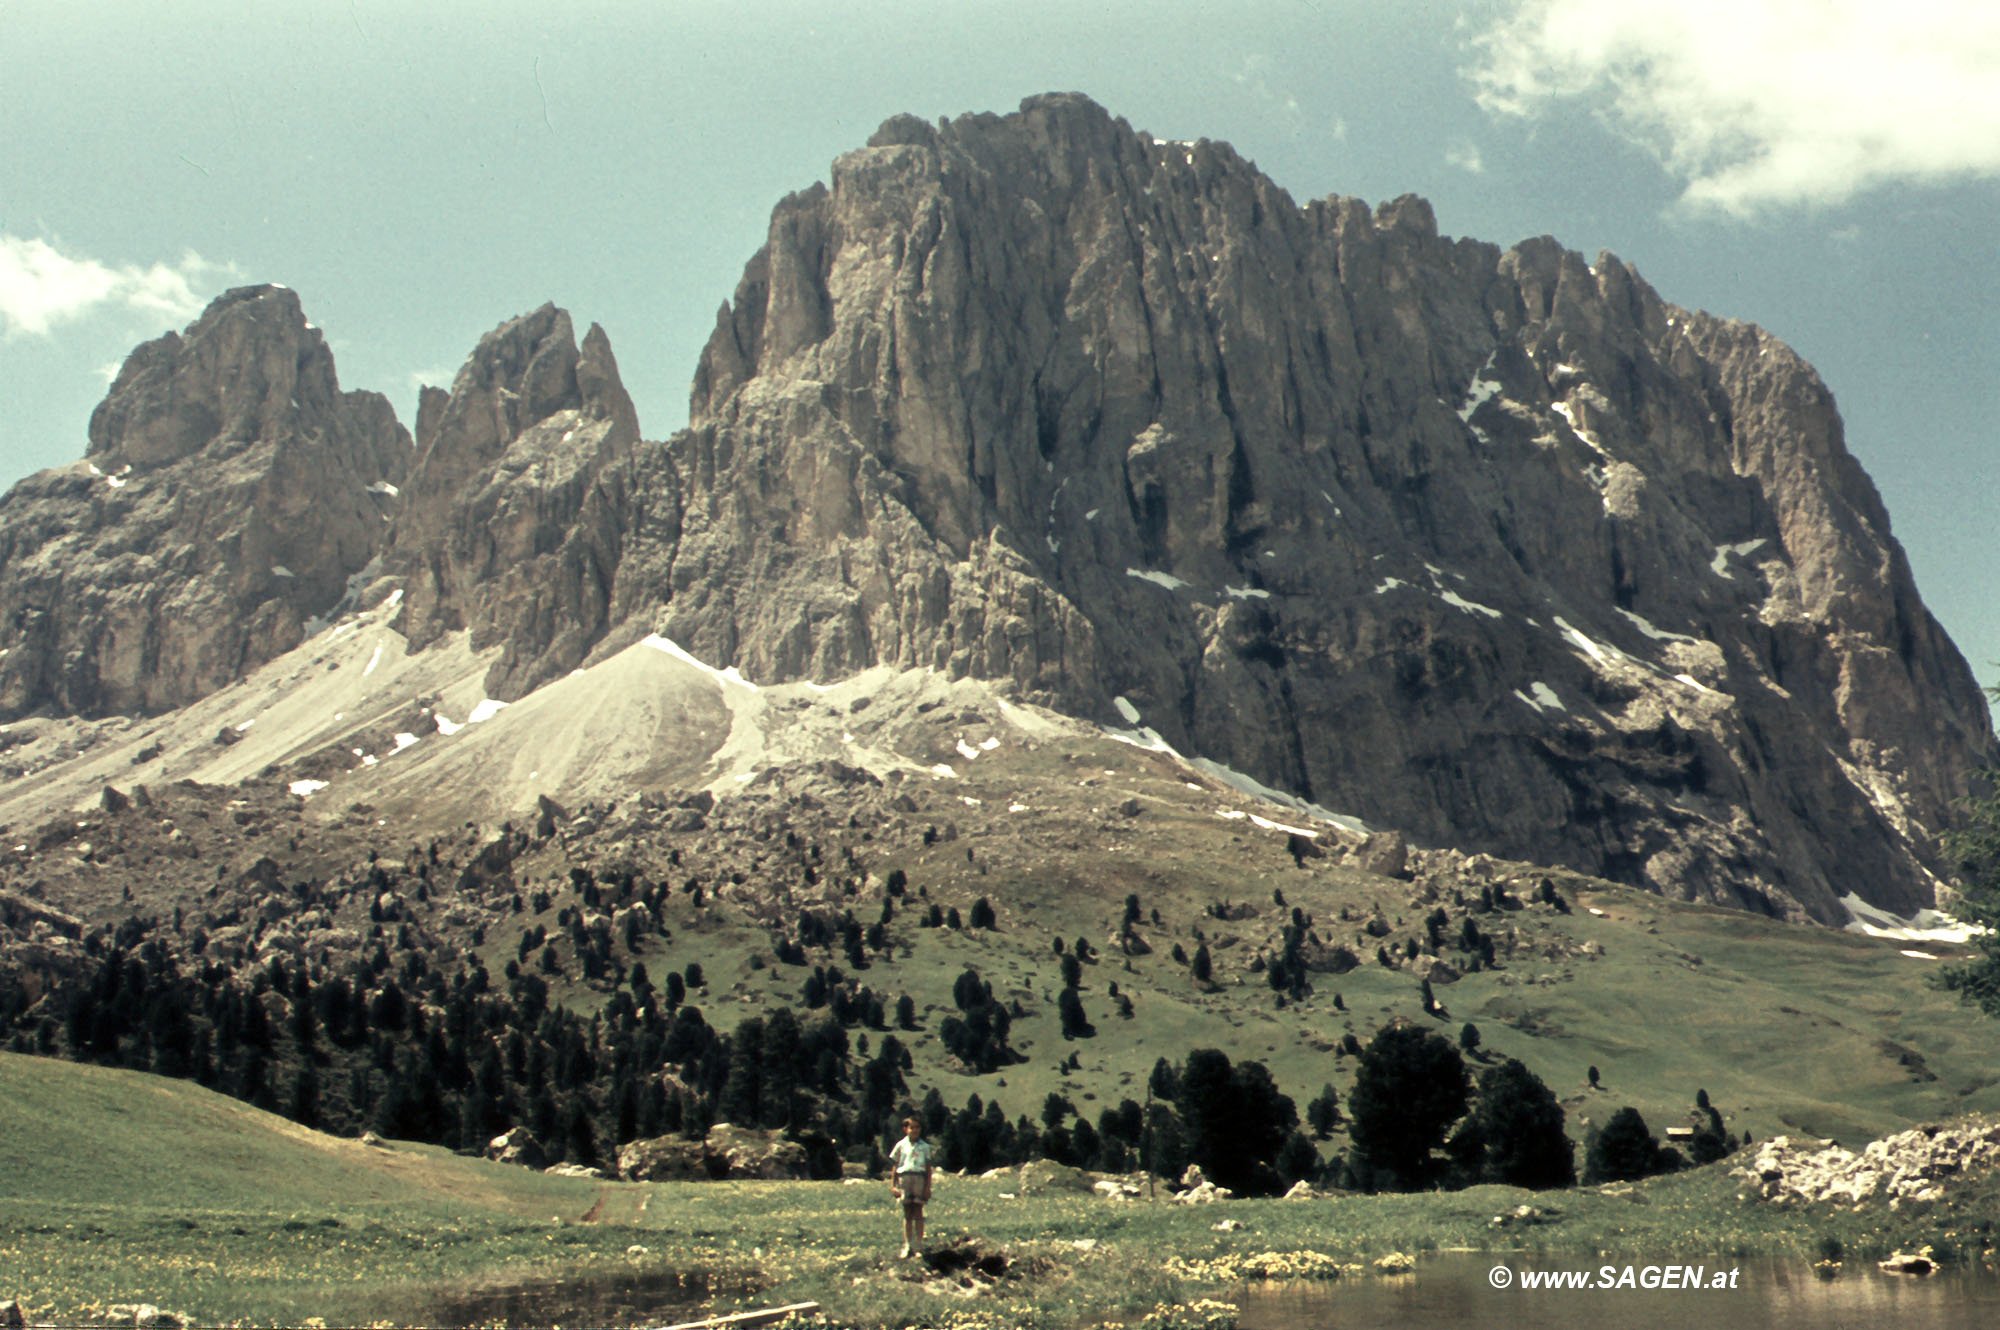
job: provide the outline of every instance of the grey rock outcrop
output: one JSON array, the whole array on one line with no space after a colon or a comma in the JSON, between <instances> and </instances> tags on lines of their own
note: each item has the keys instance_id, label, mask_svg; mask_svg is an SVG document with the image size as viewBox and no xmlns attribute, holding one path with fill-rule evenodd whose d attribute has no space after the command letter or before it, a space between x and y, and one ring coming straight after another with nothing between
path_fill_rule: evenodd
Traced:
<instances>
[{"instance_id":1,"label":"grey rock outcrop","mask_svg":"<svg viewBox=\"0 0 2000 1330\"><path fill-rule=\"evenodd\" d=\"M636 1140L621 1146L617 1158L617 1176L628 1181L692 1181L740 1178L768 1180L803 1179L810 1174L805 1148L776 1132L742 1128L721 1122L713 1126L702 1140L691 1141L677 1135Z\"/></svg>"},{"instance_id":2,"label":"grey rock outcrop","mask_svg":"<svg viewBox=\"0 0 2000 1330\"><path fill-rule=\"evenodd\" d=\"M1592 264L1545 238L1509 249L1443 237L1422 200L1295 202L1224 144L1156 142L1077 96L1050 96L1005 117L891 121L819 186L783 201L696 371L688 430L668 445L685 501L669 568L619 577L626 604L703 658L765 680L837 675L879 662L1014 680L1029 696L1109 720L1122 697L1172 744L1414 838L1578 868L1680 895L1838 922L1847 890L1904 911L1930 899L1930 834L1994 742L1973 676L1921 603L1876 492L1846 450L1830 394L1806 364L1761 330L1672 307L1612 255Z\"/></svg>"},{"instance_id":3,"label":"grey rock outcrop","mask_svg":"<svg viewBox=\"0 0 2000 1330\"><path fill-rule=\"evenodd\" d=\"M1873 1141L1857 1153L1829 1143L1801 1141L1782 1136L1759 1143L1750 1161L1731 1171L1748 1182L1764 1200L1785 1204L1834 1203L1856 1207L1882 1198L1892 1205L1936 1200L1952 1188L1982 1185L2000 1166L2000 1125L1989 1119L1970 1118L1948 1125L1918 1127Z\"/></svg>"},{"instance_id":4,"label":"grey rock outcrop","mask_svg":"<svg viewBox=\"0 0 2000 1330\"><path fill-rule=\"evenodd\" d=\"M1088 1194L1093 1192L1096 1180L1084 1170L1045 1159L1036 1159L1021 1165L1014 1176L1018 1195L1029 1196L1068 1192Z\"/></svg>"},{"instance_id":5,"label":"grey rock outcrop","mask_svg":"<svg viewBox=\"0 0 2000 1330\"><path fill-rule=\"evenodd\" d=\"M1773 913L1844 923L1847 891L1905 914L1933 899L1934 831L1995 749L1985 698L1922 602L1877 493L1850 454L1831 395L1808 365L1763 330L1669 305L1613 255L1591 263L1544 237L1509 248L1444 237L1423 200L1297 202L1224 144L1157 141L1076 95L1031 98L1016 115L889 121L821 185L784 199L699 360L685 432L644 441L605 335L548 305L485 336L451 386L423 394L414 456L381 398L339 392L324 344L281 289L232 291L187 330L136 350L92 422L89 462L29 479L0 503L0 718L40 707L88 714L176 707L294 644L372 565L405 587L400 624L417 650L457 630L499 651L488 695L510 700L654 630L755 680L826 679L880 664L1007 680L1032 701L1156 731L1169 745L1384 828L1347 857L1375 873L1407 875L1408 845L1461 847Z\"/></svg>"},{"instance_id":6,"label":"grey rock outcrop","mask_svg":"<svg viewBox=\"0 0 2000 1330\"><path fill-rule=\"evenodd\" d=\"M526 1127L516 1126L490 1140L485 1150L485 1157L496 1162L508 1163L539 1170L547 1166L547 1156L541 1145Z\"/></svg>"},{"instance_id":7,"label":"grey rock outcrop","mask_svg":"<svg viewBox=\"0 0 2000 1330\"><path fill-rule=\"evenodd\" d=\"M409 458L409 440L380 394L340 390L331 353L289 289L263 285L226 292L186 329L143 344L129 356L91 420L86 461L29 476L0 500L0 718L42 709L88 715L169 710L202 696L301 642L312 619L331 610L379 550Z\"/></svg>"},{"instance_id":8,"label":"grey rock outcrop","mask_svg":"<svg viewBox=\"0 0 2000 1330\"><path fill-rule=\"evenodd\" d=\"M631 528L673 530L677 509L673 471L663 465L631 466L640 444L637 420L604 331L593 324L578 347L568 313L548 304L486 334L458 373L449 393L427 388L420 403L415 464L384 566L404 579L406 599L399 624L418 649L450 630L469 629L475 649L498 643L505 652L487 680L490 695L509 700L576 667L612 625L612 584Z\"/></svg>"}]
</instances>

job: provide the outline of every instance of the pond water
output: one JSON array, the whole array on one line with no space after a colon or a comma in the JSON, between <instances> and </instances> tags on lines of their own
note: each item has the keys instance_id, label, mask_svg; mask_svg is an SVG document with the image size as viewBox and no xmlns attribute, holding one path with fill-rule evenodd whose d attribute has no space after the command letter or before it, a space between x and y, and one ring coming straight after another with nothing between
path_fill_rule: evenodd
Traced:
<instances>
[{"instance_id":1,"label":"pond water","mask_svg":"<svg viewBox=\"0 0 2000 1330\"><path fill-rule=\"evenodd\" d=\"M1241 1308L1240 1330L1319 1330L1323 1327L1365 1326L1373 1330L1460 1330L1467 1327L1583 1326L1595 1330L1657 1330L1688 1326L1708 1330L1992 1330L2000 1325L2000 1278L1988 1271L1953 1269L1929 1277L1884 1276L1869 1262L1851 1262L1835 1280L1820 1280L1804 1262L1695 1257L1701 1288L1659 1286L1694 1281L1692 1272L1671 1276L1643 1261L1595 1260L1506 1253L1442 1255L1422 1261L1413 1276L1364 1278L1323 1284L1254 1286L1231 1297ZM1613 1282L1657 1285L1571 1289L1527 1287L1545 1272L1584 1270L1594 1282L1607 1265ZM1735 1287L1709 1287L1733 1270Z\"/></svg>"},{"instance_id":2,"label":"pond water","mask_svg":"<svg viewBox=\"0 0 2000 1330\"><path fill-rule=\"evenodd\" d=\"M528 1282L414 1296L385 1311L386 1318L402 1323L436 1327L483 1326L626 1326L671 1323L693 1318L710 1290L704 1281L670 1273L604 1275Z\"/></svg>"}]
</instances>

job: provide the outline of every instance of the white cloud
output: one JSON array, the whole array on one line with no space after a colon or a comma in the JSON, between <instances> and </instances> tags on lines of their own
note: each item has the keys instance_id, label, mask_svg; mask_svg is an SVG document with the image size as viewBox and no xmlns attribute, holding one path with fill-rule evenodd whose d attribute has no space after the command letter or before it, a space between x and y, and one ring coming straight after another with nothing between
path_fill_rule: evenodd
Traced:
<instances>
[{"instance_id":1,"label":"white cloud","mask_svg":"<svg viewBox=\"0 0 2000 1330\"><path fill-rule=\"evenodd\" d=\"M1246 56L1232 78L1268 114L1275 116L1286 128L1288 133L1297 133L1303 122L1303 111L1295 94L1271 82L1272 63L1269 57L1261 54Z\"/></svg>"},{"instance_id":2,"label":"white cloud","mask_svg":"<svg viewBox=\"0 0 2000 1330\"><path fill-rule=\"evenodd\" d=\"M177 264L128 265L112 266L91 258L66 254L43 239L18 237L0 231L0 324L8 334L47 335L58 325L107 307L118 307L184 324L201 311L207 293L233 270L188 251Z\"/></svg>"},{"instance_id":3,"label":"white cloud","mask_svg":"<svg viewBox=\"0 0 2000 1330\"><path fill-rule=\"evenodd\" d=\"M448 389L454 383L457 370L453 367L434 367L411 372L408 376L409 385L413 389L420 390L425 387L443 387Z\"/></svg>"},{"instance_id":4,"label":"white cloud","mask_svg":"<svg viewBox=\"0 0 2000 1330\"><path fill-rule=\"evenodd\" d=\"M1627 0L1518 0L1509 14L1473 38L1474 64L1466 71L1485 110L1526 117L1578 100L1651 149L1684 186L1684 204L1746 216L1773 207L1835 204L1882 185L2000 176L2000 8L1978 0L1682 0L1666 5L1636 5Z\"/></svg>"},{"instance_id":5,"label":"white cloud","mask_svg":"<svg viewBox=\"0 0 2000 1330\"><path fill-rule=\"evenodd\" d=\"M1484 170L1483 158L1477 145L1467 141L1462 141L1447 148L1444 158L1447 164L1474 174L1482 174Z\"/></svg>"}]
</instances>

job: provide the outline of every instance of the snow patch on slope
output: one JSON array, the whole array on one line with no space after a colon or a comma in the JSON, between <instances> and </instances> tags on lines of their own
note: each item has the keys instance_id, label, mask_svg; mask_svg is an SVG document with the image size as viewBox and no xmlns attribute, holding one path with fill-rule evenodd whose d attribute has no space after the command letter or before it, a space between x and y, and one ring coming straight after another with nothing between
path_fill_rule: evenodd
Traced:
<instances>
[{"instance_id":1,"label":"snow patch on slope","mask_svg":"<svg viewBox=\"0 0 2000 1330\"><path fill-rule=\"evenodd\" d=\"M1538 712L1549 710L1564 712L1566 708L1559 697L1547 683L1538 680L1531 683L1527 692L1517 689L1512 694Z\"/></svg>"},{"instance_id":2,"label":"snow patch on slope","mask_svg":"<svg viewBox=\"0 0 2000 1330\"><path fill-rule=\"evenodd\" d=\"M743 677L735 665L720 670L698 659L670 639L656 633L643 639L642 645L661 652L696 668L721 682L753 692L759 691L759 686Z\"/></svg>"},{"instance_id":3,"label":"snow patch on slope","mask_svg":"<svg viewBox=\"0 0 2000 1330\"><path fill-rule=\"evenodd\" d=\"M1717 576L1733 580L1733 575L1728 566L1730 557L1745 558L1766 544L1766 539L1760 538L1735 544L1716 546L1710 568Z\"/></svg>"},{"instance_id":4,"label":"snow patch on slope","mask_svg":"<svg viewBox=\"0 0 2000 1330\"><path fill-rule=\"evenodd\" d=\"M1155 730L1143 725L1141 713L1126 697L1118 696L1113 702L1121 717L1134 727L1130 730L1104 729L1107 737L1149 751L1162 753L1173 758L1184 766L1244 795L1277 805L1359 835L1367 835L1372 830L1360 819L1337 813L1288 793L1263 784L1252 777L1207 758L1186 756L1180 753Z\"/></svg>"},{"instance_id":5,"label":"snow patch on slope","mask_svg":"<svg viewBox=\"0 0 2000 1330\"><path fill-rule=\"evenodd\" d=\"M1920 910L1912 916L1903 917L1867 902L1856 894L1851 893L1840 898L1840 904L1847 909L1851 919L1844 930L1876 938L1900 941L1964 944L1983 931L1979 926L1933 909Z\"/></svg>"}]
</instances>

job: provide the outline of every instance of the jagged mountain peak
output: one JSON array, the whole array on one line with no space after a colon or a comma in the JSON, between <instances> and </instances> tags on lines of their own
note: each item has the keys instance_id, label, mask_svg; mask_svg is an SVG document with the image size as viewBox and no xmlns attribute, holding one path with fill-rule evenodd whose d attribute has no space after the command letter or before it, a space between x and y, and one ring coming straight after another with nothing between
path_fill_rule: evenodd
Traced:
<instances>
[{"instance_id":1,"label":"jagged mountain peak","mask_svg":"<svg viewBox=\"0 0 2000 1330\"><path fill-rule=\"evenodd\" d=\"M456 375L447 397L457 414L454 443L491 452L535 424L564 411L576 411L592 419L618 420L628 436L637 437L636 415L619 377L607 334L592 323L579 349L570 314L550 302L527 314L506 321L483 336ZM420 428L417 440L420 456L432 452L441 416ZM487 429L469 431L471 414L485 410L491 417Z\"/></svg>"},{"instance_id":2,"label":"jagged mountain peak","mask_svg":"<svg viewBox=\"0 0 2000 1330\"><path fill-rule=\"evenodd\" d=\"M231 289L215 299L184 331L167 333L136 348L123 363L106 396L90 417L88 457L103 464L149 467L175 462L213 444L239 445L291 431L299 416L332 411L340 394L331 354L318 330L308 322L295 292L269 284Z\"/></svg>"},{"instance_id":3,"label":"jagged mountain peak","mask_svg":"<svg viewBox=\"0 0 2000 1330\"><path fill-rule=\"evenodd\" d=\"M626 517L616 496L630 489L605 490L606 473L622 475L640 441L637 417L604 329L592 323L579 347L569 313L547 304L483 335L446 392L428 389L420 401L416 460L384 559L385 568L406 583L401 627L419 648L451 631L468 630L476 647L499 642L507 651L488 683L495 696L512 698L577 666L610 628L610 574L619 561Z\"/></svg>"},{"instance_id":4,"label":"jagged mountain peak","mask_svg":"<svg viewBox=\"0 0 2000 1330\"><path fill-rule=\"evenodd\" d=\"M679 551L720 575L679 584L657 618L672 636L762 679L829 675L883 662L1010 678L1032 695L1109 720L1117 697L1177 746L1425 839L1553 860L1682 894L1831 919L1850 876L1899 908L1929 898L1928 837L1993 741L1972 676L1921 604L1873 487L1846 451L1833 401L1811 369L1762 331L1671 306L1615 255L1591 262L1544 236L1510 248L1444 237L1422 199L1300 205L1224 144L1155 141L1076 96L1055 96L1005 116L891 120L820 188L786 198L703 354L677 459L717 492L691 499Z\"/></svg>"},{"instance_id":5,"label":"jagged mountain peak","mask_svg":"<svg viewBox=\"0 0 2000 1330\"><path fill-rule=\"evenodd\" d=\"M1598 873L1673 894L1837 922L1849 891L1904 913L1932 898L1935 830L1995 746L1983 700L1962 660L1921 603L1877 492L1848 452L1832 397L1812 369L1763 330L1673 306L1615 255L1589 260L1544 236L1508 248L1444 235L1423 199L1297 201L1224 143L1154 139L1073 93L1029 99L1016 114L890 120L818 185L783 199L695 368L688 429L662 444L643 440L605 335L547 304L484 336L448 390L425 390L403 497L368 548L405 590L398 625L417 651L459 632L488 659L487 696L512 700L653 633L759 681L836 680L879 666L985 681L1417 839ZM324 352L277 294L227 296L185 335L140 348L104 437L146 456L176 456L210 429L207 355L235 345L247 388L225 404L255 437L294 438L265 409ZM65 696L39 677L11 697Z\"/></svg>"},{"instance_id":6,"label":"jagged mountain peak","mask_svg":"<svg viewBox=\"0 0 2000 1330\"><path fill-rule=\"evenodd\" d=\"M0 713L160 711L186 705L299 643L312 620L337 604L380 547L410 455L410 439L380 394L341 390L330 350L289 289L268 285L237 288L217 298L186 328L142 344L128 357L90 422L86 462L28 477L0 501Z\"/></svg>"}]
</instances>

